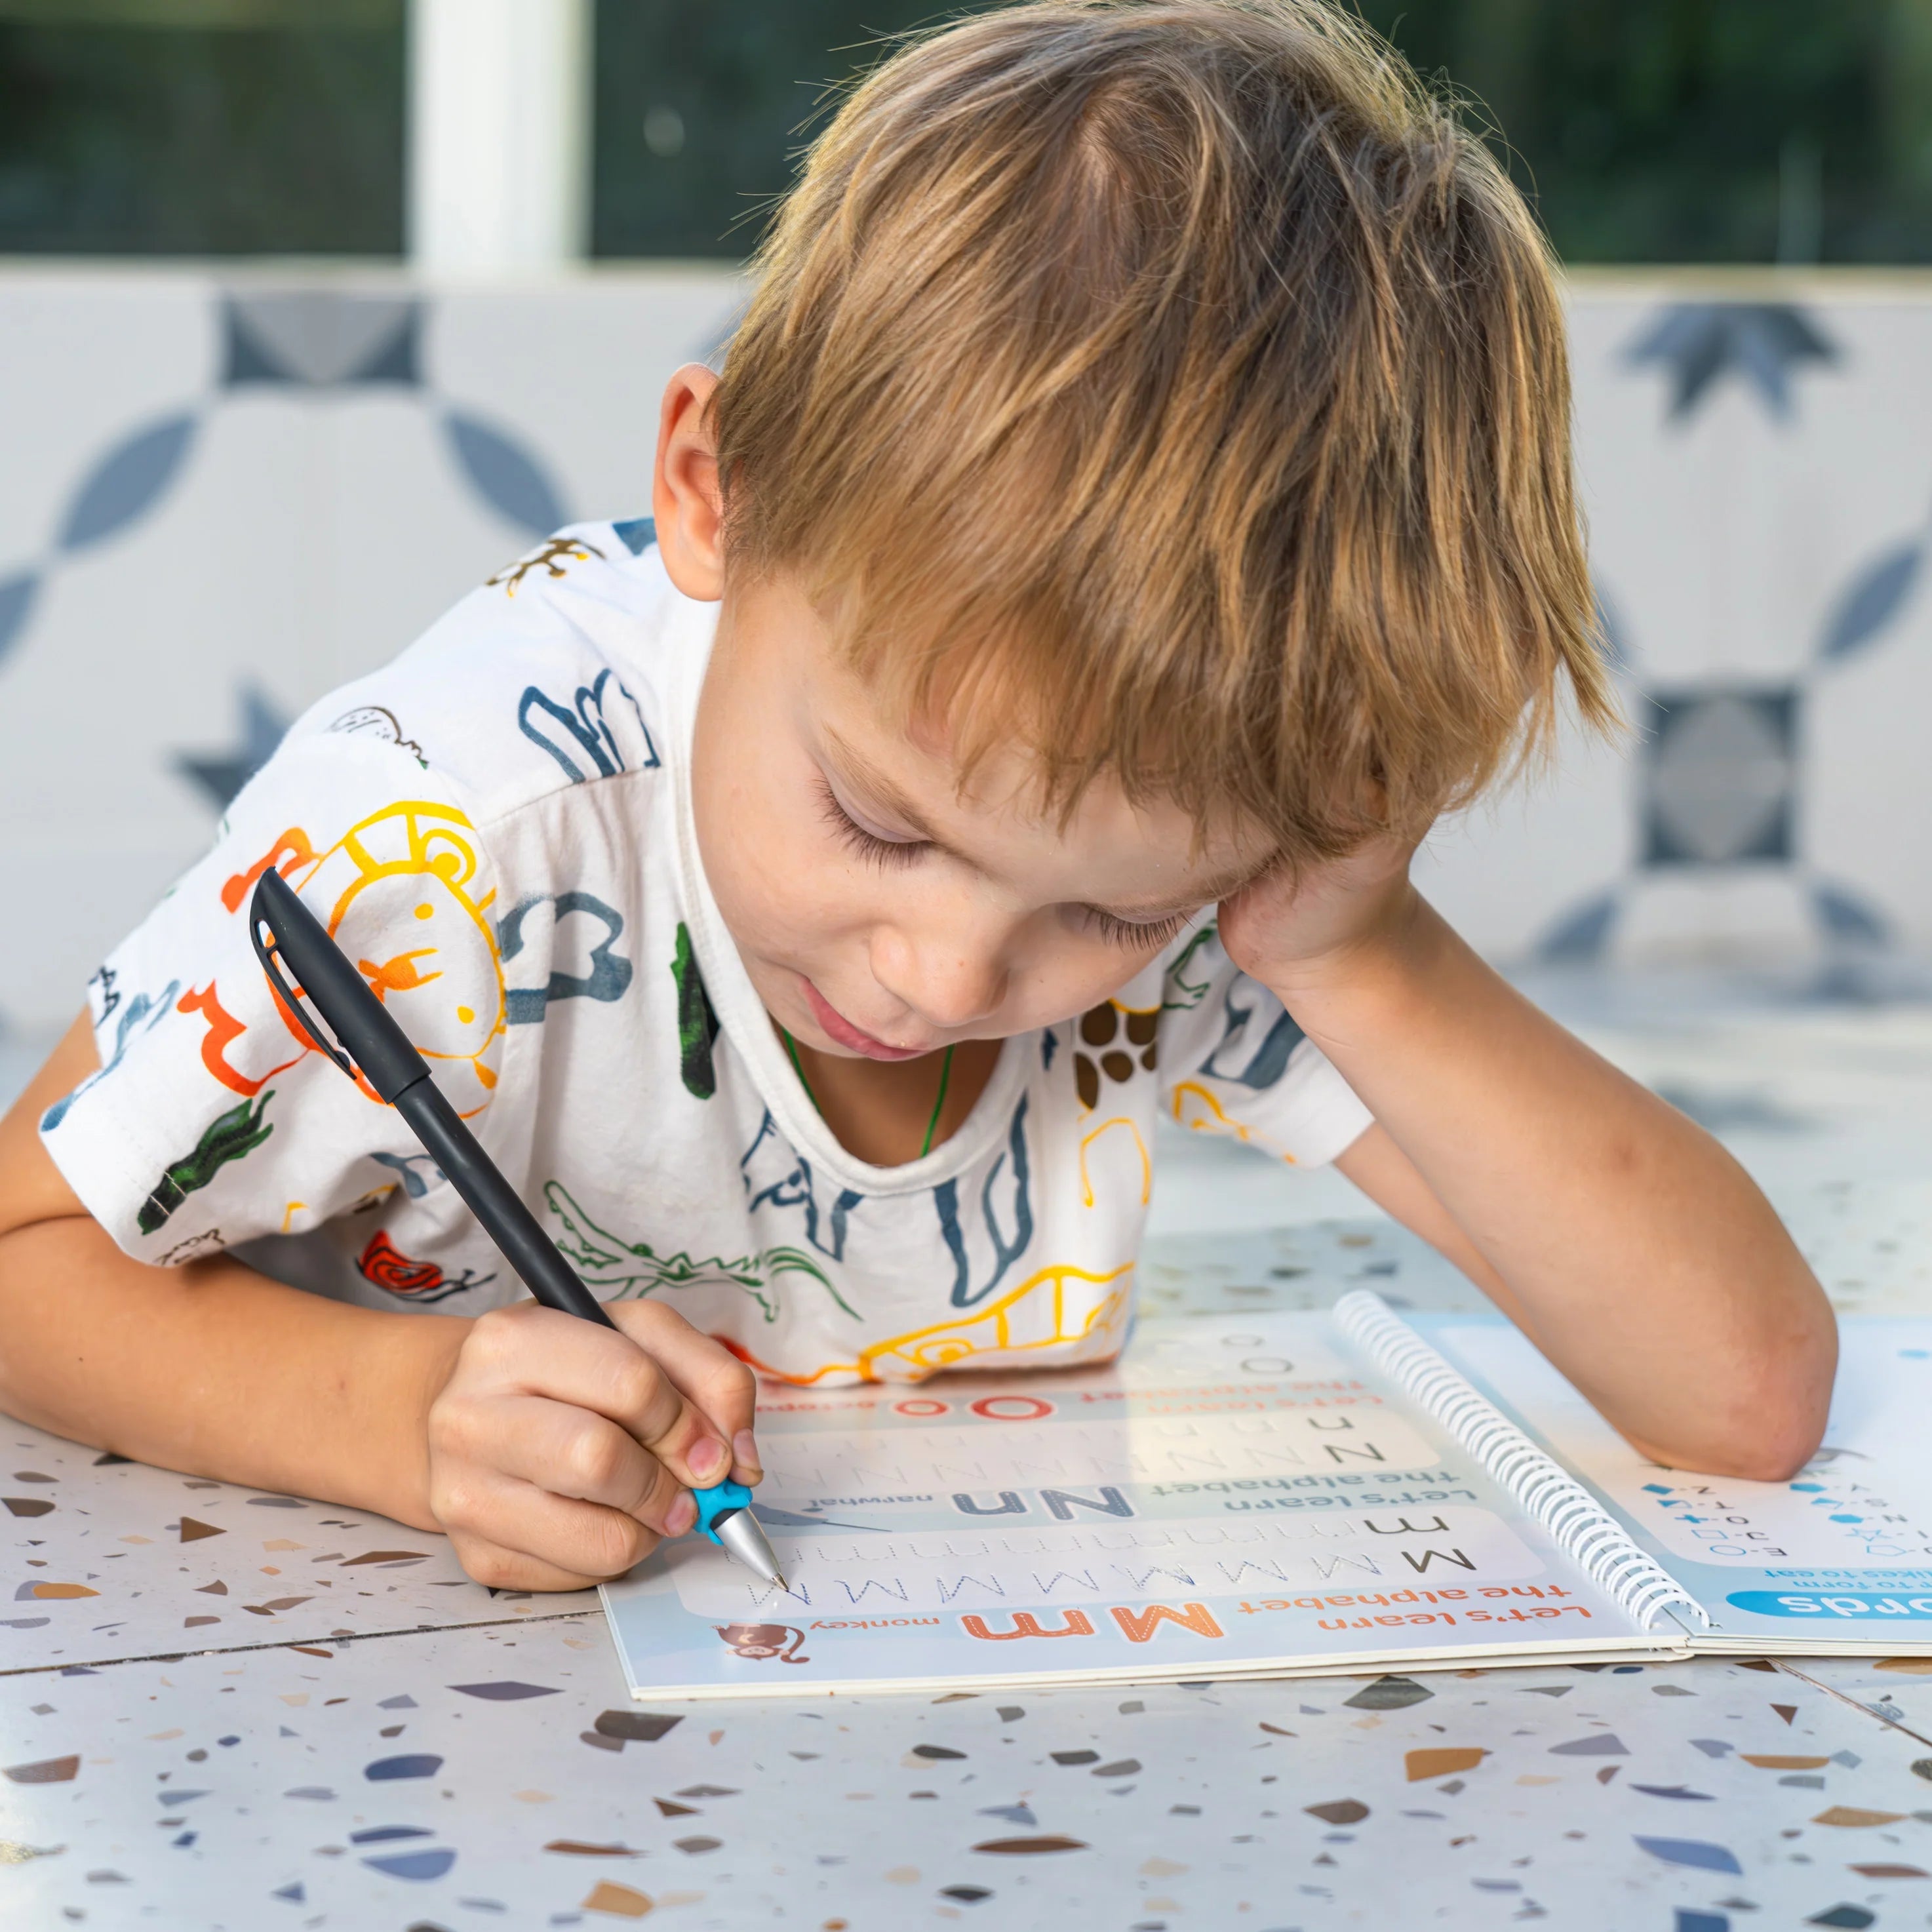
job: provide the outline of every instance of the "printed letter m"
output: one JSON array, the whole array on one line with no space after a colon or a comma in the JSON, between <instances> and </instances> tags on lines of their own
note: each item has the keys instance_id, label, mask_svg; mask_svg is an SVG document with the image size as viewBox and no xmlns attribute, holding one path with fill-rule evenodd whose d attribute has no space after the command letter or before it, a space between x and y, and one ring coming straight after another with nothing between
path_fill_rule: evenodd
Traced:
<instances>
[{"instance_id":1,"label":"printed letter m","mask_svg":"<svg viewBox=\"0 0 1932 1932\"><path fill-rule=\"evenodd\" d=\"M1473 1562L1458 1547L1446 1552L1431 1546L1424 1550L1420 1559L1407 1550L1401 1552L1403 1558L1418 1574L1426 1574L1432 1562L1438 1559L1471 1571L1475 1567Z\"/></svg>"},{"instance_id":2,"label":"printed letter m","mask_svg":"<svg viewBox=\"0 0 1932 1932\"><path fill-rule=\"evenodd\" d=\"M1030 1612L1013 1612L1013 1629L1002 1632L992 1631L980 1614L971 1613L961 1616L962 1626L968 1635L984 1640L1005 1641L1024 1637L1059 1638L1070 1636L1092 1636L1093 1627L1087 1616L1076 1608L1063 1611L1064 1628L1052 1630L1043 1628Z\"/></svg>"},{"instance_id":3,"label":"printed letter m","mask_svg":"<svg viewBox=\"0 0 1932 1932\"><path fill-rule=\"evenodd\" d=\"M1204 1636L1218 1639L1225 1635L1206 1605L1192 1602L1178 1611L1163 1604L1154 1604L1138 1612L1122 1607L1114 1607L1110 1613L1129 1641L1137 1644L1149 1642L1160 1622L1168 1622L1183 1626Z\"/></svg>"}]
</instances>

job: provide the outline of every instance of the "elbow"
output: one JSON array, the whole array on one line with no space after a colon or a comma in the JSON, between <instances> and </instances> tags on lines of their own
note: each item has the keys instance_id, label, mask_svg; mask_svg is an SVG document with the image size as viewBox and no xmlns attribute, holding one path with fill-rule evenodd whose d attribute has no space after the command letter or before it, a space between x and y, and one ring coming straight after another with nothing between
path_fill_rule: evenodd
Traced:
<instances>
[{"instance_id":1,"label":"elbow","mask_svg":"<svg viewBox=\"0 0 1932 1932\"><path fill-rule=\"evenodd\" d=\"M1822 1403L1815 1409L1770 1414L1755 1414L1729 1420L1718 1417L1706 1418L1706 1428L1664 1442L1646 1441L1634 1436L1627 1438L1641 1455L1660 1466L1688 1473L1768 1483L1783 1483L1801 1471L1814 1456L1822 1439L1825 1417Z\"/></svg>"},{"instance_id":2,"label":"elbow","mask_svg":"<svg viewBox=\"0 0 1932 1932\"><path fill-rule=\"evenodd\" d=\"M1827 1306L1819 1320L1766 1346L1758 1359L1741 1365L1713 1390L1701 1413L1684 1418L1690 1425L1655 1448L1636 1443L1644 1454L1666 1466L1735 1479L1774 1483L1788 1480L1812 1460L1824 1439L1837 1364L1836 1328Z\"/></svg>"},{"instance_id":3,"label":"elbow","mask_svg":"<svg viewBox=\"0 0 1932 1932\"><path fill-rule=\"evenodd\" d=\"M1801 1418L1795 1424L1766 1425L1760 1418L1744 1436L1696 1466L1708 1473L1755 1481L1781 1484L1798 1473L1814 1456L1823 1438L1824 1417L1821 1409L1815 1420Z\"/></svg>"}]
</instances>

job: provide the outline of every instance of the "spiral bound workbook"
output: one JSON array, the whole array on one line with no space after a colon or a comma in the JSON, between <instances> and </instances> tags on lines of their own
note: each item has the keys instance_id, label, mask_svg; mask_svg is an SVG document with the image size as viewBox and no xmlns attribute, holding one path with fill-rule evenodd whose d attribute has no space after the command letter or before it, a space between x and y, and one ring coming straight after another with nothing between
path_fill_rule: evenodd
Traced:
<instances>
[{"instance_id":1,"label":"spiral bound workbook","mask_svg":"<svg viewBox=\"0 0 1932 1932\"><path fill-rule=\"evenodd\" d=\"M1792 1485L1711 1483L1642 1465L1501 1320L1444 1317L1426 1334L1364 1292L1328 1312L1142 1322L1120 1360L1070 1372L953 1374L920 1384L763 1390L758 1426L769 1473L756 1502L789 1586L766 1586L700 1540L674 1542L603 1594L632 1691L651 1700L867 1690L937 1690L1677 1658L1709 1647L1778 1648L1764 1634L1874 1636L1883 1617L1885 1649L1911 1649L1910 1622L1932 1635L1932 1593L1905 1612L1754 1610L1762 1591L1850 1600L1822 1572L1803 1581L1710 1568L1712 1552L1786 1549L1750 1541L1760 1518L1796 1548L1776 1508L1832 1522L1837 1570L1846 1566L1851 1484L1837 1462L1876 1450L1840 1448ZM1904 1510L1887 1503L1888 1540L1861 1546L1889 1562L1908 1538ZM1731 1542L1694 1536L1721 1514ZM1644 1508L1665 1494L1696 1507ZM1859 1469L1895 1496L1892 1475Z\"/></svg>"},{"instance_id":2,"label":"spiral bound workbook","mask_svg":"<svg viewBox=\"0 0 1932 1932\"><path fill-rule=\"evenodd\" d=\"M1380 1351L1405 1385L1436 1399L1462 1440L1476 1438L1456 1423L1456 1402L1474 1403L1546 1464L1560 1464L1621 1539L1665 1575L1674 1593L1663 1601L1697 1653L1932 1655L1932 1322L1922 1318L1851 1318L1840 1321L1839 1366L1823 1443L1804 1468L1784 1482L1747 1481L1662 1468L1633 1450L1516 1328L1499 1318L1440 1315L1413 1317L1408 1345L1392 1340Z\"/></svg>"}]
</instances>

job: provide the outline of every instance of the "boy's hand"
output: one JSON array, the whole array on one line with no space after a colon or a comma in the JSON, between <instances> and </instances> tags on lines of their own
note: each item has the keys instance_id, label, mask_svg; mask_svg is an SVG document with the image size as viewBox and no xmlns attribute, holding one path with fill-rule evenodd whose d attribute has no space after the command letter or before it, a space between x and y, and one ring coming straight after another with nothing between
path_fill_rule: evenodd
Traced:
<instances>
[{"instance_id":1,"label":"boy's hand","mask_svg":"<svg viewBox=\"0 0 1932 1932\"><path fill-rule=\"evenodd\" d=\"M1417 900L1408 874L1417 842L1378 838L1340 860L1296 873L1282 866L1272 868L1220 905L1217 916L1221 942L1235 965L1288 1002L1297 990L1312 990L1359 959L1364 949L1398 938Z\"/></svg>"},{"instance_id":2,"label":"boy's hand","mask_svg":"<svg viewBox=\"0 0 1932 1932\"><path fill-rule=\"evenodd\" d=\"M622 1334L527 1302L475 1318L428 1416L429 1507L471 1576L494 1588L572 1589L623 1573L668 1537L688 1532L696 1515L689 1486L708 1486L730 1475L750 1484L761 1477L752 1436L755 1384L752 1370L669 1308L646 1300L610 1306Z\"/></svg>"}]
</instances>

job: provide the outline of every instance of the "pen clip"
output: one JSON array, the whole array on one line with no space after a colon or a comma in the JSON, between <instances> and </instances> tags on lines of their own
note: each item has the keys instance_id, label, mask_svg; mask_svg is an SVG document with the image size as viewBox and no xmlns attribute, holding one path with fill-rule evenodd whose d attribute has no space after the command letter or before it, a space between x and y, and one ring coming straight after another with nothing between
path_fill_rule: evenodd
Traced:
<instances>
[{"instance_id":1,"label":"pen clip","mask_svg":"<svg viewBox=\"0 0 1932 1932\"><path fill-rule=\"evenodd\" d=\"M302 995L286 979L276 956L280 937L258 887L250 908L250 934L254 949L270 984L287 1011L314 1046L352 1078L358 1077L358 1071L347 1053L327 1036L310 1016ZM262 934L265 927L274 944L266 943Z\"/></svg>"}]
</instances>

